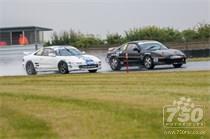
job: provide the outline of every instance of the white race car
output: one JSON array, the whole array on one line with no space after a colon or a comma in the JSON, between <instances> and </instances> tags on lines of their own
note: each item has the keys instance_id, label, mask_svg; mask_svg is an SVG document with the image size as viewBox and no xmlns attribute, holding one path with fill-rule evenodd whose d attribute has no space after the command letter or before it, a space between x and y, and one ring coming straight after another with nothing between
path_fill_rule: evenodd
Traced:
<instances>
[{"instance_id":1,"label":"white race car","mask_svg":"<svg viewBox=\"0 0 210 139\"><path fill-rule=\"evenodd\" d=\"M27 55L23 57L23 66L25 69L27 74L29 75L33 75L37 73L37 72L48 71L58 71L63 74L67 74L71 71L86 70L92 73L98 72L96 71L100 69L101 69L101 60L98 58L94 56L85 54L85 53L80 51L76 48L71 46L49 46L51 47L46 47L42 48L35 52Z\"/></svg>"}]
</instances>

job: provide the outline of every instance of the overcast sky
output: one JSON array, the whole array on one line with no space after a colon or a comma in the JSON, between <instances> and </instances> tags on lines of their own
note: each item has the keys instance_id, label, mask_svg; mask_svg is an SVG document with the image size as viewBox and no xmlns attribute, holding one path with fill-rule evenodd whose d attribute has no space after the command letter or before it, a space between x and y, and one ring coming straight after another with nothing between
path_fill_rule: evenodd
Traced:
<instances>
[{"instance_id":1,"label":"overcast sky","mask_svg":"<svg viewBox=\"0 0 210 139\"><path fill-rule=\"evenodd\" d=\"M52 28L56 31L60 32L64 30L74 29L75 30L80 30L80 32L97 34L103 36L109 32L117 32L122 33L126 30L136 27L140 27L150 25L154 25L164 27L173 27L179 29L185 29L194 26L199 23L210 23L210 0L0 0L0 27L21 26L32 26L30 25L48 27Z\"/></svg>"}]
</instances>

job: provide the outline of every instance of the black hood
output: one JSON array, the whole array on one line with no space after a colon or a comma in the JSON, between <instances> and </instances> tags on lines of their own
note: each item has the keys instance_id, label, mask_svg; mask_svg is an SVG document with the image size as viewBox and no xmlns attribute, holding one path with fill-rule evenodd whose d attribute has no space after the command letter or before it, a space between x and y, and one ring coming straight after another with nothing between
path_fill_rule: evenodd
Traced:
<instances>
[{"instance_id":1,"label":"black hood","mask_svg":"<svg viewBox=\"0 0 210 139\"><path fill-rule=\"evenodd\" d=\"M150 53L157 54L163 56L173 56L174 55L185 56L185 54L179 50L173 49L166 49L162 50L159 50L153 51Z\"/></svg>"}]
</instances>

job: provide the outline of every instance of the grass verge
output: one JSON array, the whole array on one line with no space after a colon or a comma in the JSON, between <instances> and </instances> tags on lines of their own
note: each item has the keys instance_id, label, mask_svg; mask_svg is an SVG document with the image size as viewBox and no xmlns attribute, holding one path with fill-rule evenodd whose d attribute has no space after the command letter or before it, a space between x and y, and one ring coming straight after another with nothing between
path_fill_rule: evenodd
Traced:
<instances>
[{"instance_id":1,"label":"grass verge","mask_svg":"<svg viewBox=\"0 0 210 139\"><path fill-rule=\"evenodd\" d=\"M170 139L183 138L202 138L206 139L210 138L209 131L204 135L164 135L165 130L162 125L162 110L163 106L172 104L174 100L184 96L192 99L194 103L206 106L206 115L210 115L210 86L210 72L206 71L204 72L187 72L153 73L135 73L87 74L51 75L19 77L0 77L0 128L0 138L60 138L83 139L103 138L107 139L137 139L141 138L150 139L159 139L166 138ZM203 130L210 131L209 116L205 116L206 126Z\"/></svg>"}]
</instances>

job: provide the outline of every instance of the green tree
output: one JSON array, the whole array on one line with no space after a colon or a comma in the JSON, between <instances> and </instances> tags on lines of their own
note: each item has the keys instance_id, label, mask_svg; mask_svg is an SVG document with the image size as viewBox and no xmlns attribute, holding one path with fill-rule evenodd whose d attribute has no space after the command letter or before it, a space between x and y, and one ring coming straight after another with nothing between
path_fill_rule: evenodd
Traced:
<instances>
[{"instance_id":1,"label":"green tree","mask_svg":"<svg viewBox=\"0 0 210 139\"><path fill-rule=\"evenodd\" d=\"M109 34L106 36L106 40L108 44L119 44L123 42L123 37L117 33L113 33L115 34Z\"/></svg>"},{"instance_id":2,"label":"green tree","mask_svg":"<svg viewBox=\"0 0 210 139\"><path fill-rule=\"evenodd\" d=\"M181 31L179 31L173 28L162 28L155 26L149 26L141 28L137 28L131 29L127 31L122 35L121 35L117 33L111 33L107 34L105 41L102 39L91 34L84 34L80 32L77 32L71 29L69 32L64 32L59 35L55 32L52 35L52 40L47 42L45 45L72 45L78 47L91 47L93 46L104 45L106 41L107 44L120 44L128 41L145 40L156 40L164 43L173 42L179 42L188 41L186 42L195 41L205 41L210 39L210 24L199 24L198 26L192 29L188 29Z\"/></svg>"},{"instance_id":3,"label":"green tree","mask_svg":"<svg viewBox=\"0 0 210 139\"><path fill-rule=\"evenodd\" d=\"M184 41L188 41L187 42L198 40L199 36L199 35L196 30L188 29L187 30L183 30L182 33Z\"/></svg>"},{"instance_id":4,"label":"green tree","mask_svg":"<svg viewBox=\"0 0 210 139\"><path fill-rule=\"evenodd\" d=\"M199 24L197 28L198 35L200 40L209 40L210 38L210 24Z\"/></svg>"}]
</instances>

